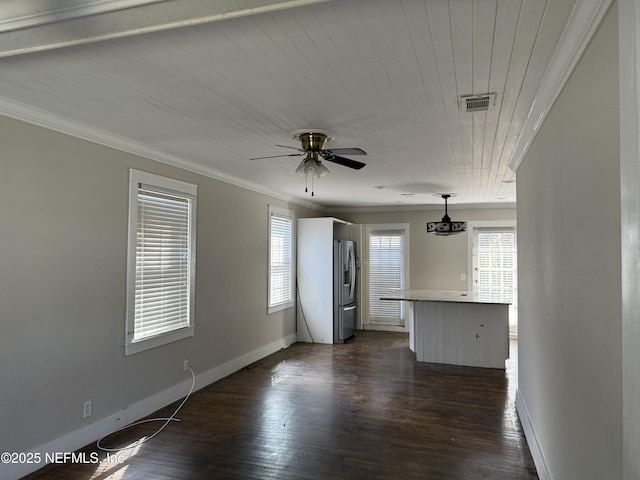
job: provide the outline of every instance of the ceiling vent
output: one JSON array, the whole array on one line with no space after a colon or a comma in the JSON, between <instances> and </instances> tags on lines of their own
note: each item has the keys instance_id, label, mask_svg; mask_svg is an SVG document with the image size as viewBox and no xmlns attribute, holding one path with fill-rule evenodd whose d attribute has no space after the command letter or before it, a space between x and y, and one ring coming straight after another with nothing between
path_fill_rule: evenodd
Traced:
<instances>
[{"instance_id":1,"label":"ceiling vent","mask_svg":"<svg viewBox=\"0 0 640 480\"><path fill-rule=\"evenodd\" d=\"M490 94L474 95L467 95L461 97L462 105L464 105L465 111L468 113L482 111L486 111L495 105L495 101L496 93L488 93Z\"/></svg>"}]
</instances>

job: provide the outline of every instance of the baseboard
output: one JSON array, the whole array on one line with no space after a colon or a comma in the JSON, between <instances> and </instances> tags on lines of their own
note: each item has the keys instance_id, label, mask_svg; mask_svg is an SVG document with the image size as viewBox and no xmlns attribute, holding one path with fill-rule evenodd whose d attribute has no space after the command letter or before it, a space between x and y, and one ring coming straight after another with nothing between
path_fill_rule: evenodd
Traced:
<instances>
[{"instance_id":1,"label":"baseboard","mask_svg":"<svg viewBox=\"0 0 640 480\"><path fill-rule=\"evenodd\" d=\"M393 326L385 325L365 324L363 326L363 330L380 331L385 331L403 333L407 333L408 331L407 327Z\"/></svg>"},{"instance_id":2,"label":"baseboard","mask_svg":"<svg viewBox=\"0 0 640 480\"><path fill-rule=\"evenodd\" d=\"M520 420L526 439L537 470L538 476L540 480L552 480L552 477L549 472L541 449L533 428L528 411L519 391L516 391L516 411Z\"/></svg>"},{"instance_id":3,"label":"baseboard","mask_svg":"<svg viewBox=\"0 0 640 480\"><path fill-rule=\"evenodd\" d=\"M196 379L196 389L200 389L225 377L271 354L296 342L297 334L292 334L288 336L257 349L198 375Z\"/></svg>"},{"instance_id":4,"label":"baseboard","mask_svg":"<svg viewBox=\"0 0 640 480\"><path fill-rule=\"evenodd\" d=\"M84 427L57 438L32 450L27 454L40 459L38 463L10 464L4 463L0 464L0 478L8 480L16 480L45 466L46 462L46 455L61 452L73 452L105 436L182 398L187 394L191 385L191 378L189 374L189 378L178 384L128 406L113 414ZM195 391L203 388L271 354L296 342L296 335L292 334L227 362L204 372L196 372ZM106 455L100 455L100 459L104 459Z\"/></svg>"}]
</instances>

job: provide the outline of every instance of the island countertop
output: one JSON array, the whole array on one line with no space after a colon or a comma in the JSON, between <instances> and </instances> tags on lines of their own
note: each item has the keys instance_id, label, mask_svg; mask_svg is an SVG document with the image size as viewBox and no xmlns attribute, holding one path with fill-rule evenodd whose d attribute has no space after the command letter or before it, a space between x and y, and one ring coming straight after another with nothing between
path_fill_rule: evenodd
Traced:
<instances>
[{"instance_id":1,"label":"island countertop","mask_svg":"<svg viewBox=\"0 0 640 480\"><path fill-rule=\"evenodd\" d=\"M429 302L441 302L464 303L498 304L509 305L509 302L493 301L482 300L474 296L473 292L457 291L418 290L398 290L381 297L379 300Z\"/></svg>"}]
</instances>

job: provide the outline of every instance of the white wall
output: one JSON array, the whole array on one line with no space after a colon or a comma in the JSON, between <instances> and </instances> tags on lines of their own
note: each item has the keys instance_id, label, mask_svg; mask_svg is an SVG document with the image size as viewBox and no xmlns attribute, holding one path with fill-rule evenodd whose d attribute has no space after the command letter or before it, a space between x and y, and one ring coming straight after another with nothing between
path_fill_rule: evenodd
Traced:
<instances>
[{"instance_id":1,"label":"white wall","mask_svg":"<svg viewBox=\"0 0 640 480\"><path fill-rule=\"evenodd\" d=\"M396 223L408 223L410 228L409 248L410 266L409 288L423 290L445 290L464 291L468 290L467 280L462 281L460 275L468 273L468 254L467 233L446 237L426 233L426 222L431 221L439 221L444 213L444 203L441 210L401 210L372 212L368 211L342 211L333 213L337 217L357 224ZM472 209L458 209L449 205L449 216L456 221L466 221L515 220L516 212L514 208Z\"/></svg>"},{"instance_id":2,"label":"white wall","mask_svg":"<svg viewBox=\"0 0 640 480\"><path fill-rule=\"evenodd\" d=\"M64 437L63 446L74 447L73 443L103 429L90 426L114 415L134 405L144 409L145 398L163 399L162 392L178 397L187 393L182 365L185 358L200 377L201 384L270 352L296 336L295 308L267 315L267 239L268 203L296 209L298 216L316 216L315 212L192 173L0 116L0 328L0 426L0 452L24 452ZM197 233L196 336L128 357L124 357L125 298L127 235L128 169L132 167L198 184ZM81 408L86 400L93 401L93 415L84 421ZM12 478L3 464L0 477Z\"/></svg>"},{"instance_id":3,"label":"white wall","mask_svg":"<svg viewBox=\"0 0 640 480\"><path fill-rule=\"evenodd\" d=\"M518 197L517 207L519 270L519 413L527 417L534 432L528 439L541 454L544 477L560 480L616 479L622 477L622 351L620 231L620 192L617 9L613 6L540 129L517 173Z\"/></svg>"}]
</instances>

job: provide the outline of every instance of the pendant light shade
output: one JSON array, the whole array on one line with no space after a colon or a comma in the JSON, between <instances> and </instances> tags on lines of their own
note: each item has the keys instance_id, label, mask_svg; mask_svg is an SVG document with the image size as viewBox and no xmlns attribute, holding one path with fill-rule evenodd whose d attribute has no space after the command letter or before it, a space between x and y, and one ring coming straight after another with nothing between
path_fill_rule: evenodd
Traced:
<instances>
[{"instance_id":1,"label":"pendant light shade","mask_svg":"<svg viewBox=\"0 0 640 480\"><path fill-rule=\"evenodd\" d=\"M448 214L448 207L447 200L454 194L437 194L445 200L445 214L440 222L427 222L427 233L432 233L441 236L446 236L458 234L466 231L467 226L466 222L452 221Z\"/></svg>"},{"instance_id":2,"label":"pendant light shade","mask_svg":"<svg viewBox=\"0 0 640 480\"><path fill-rule=\"evenodd\" d=\"M309 177L311 177L311 195L314 196L313 183L313 176L320 178L328 174L329 171L318 158L318 152L308 152L307 157L303 159L295 171L298 174L305 176L305 180L307 184L305 188L306 193L308 190L308 186Z\"/></svg>"},{"instance_id":3,"label":"pendant light shade","mask_svg":"<svg viewBox=\"0 0 640 480\"><path fill-rule=\"evenodd\" d=\"M324 176L330 172L320 161L306 158L301 161L295 172L303 176L314 175L320 178Z\"/></svg>"}]
</instances>

